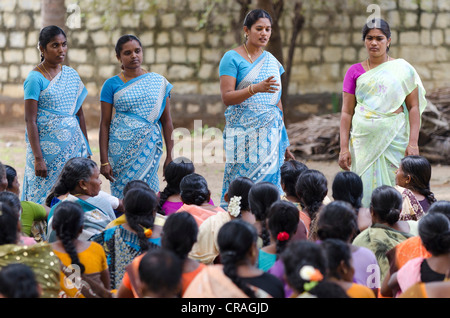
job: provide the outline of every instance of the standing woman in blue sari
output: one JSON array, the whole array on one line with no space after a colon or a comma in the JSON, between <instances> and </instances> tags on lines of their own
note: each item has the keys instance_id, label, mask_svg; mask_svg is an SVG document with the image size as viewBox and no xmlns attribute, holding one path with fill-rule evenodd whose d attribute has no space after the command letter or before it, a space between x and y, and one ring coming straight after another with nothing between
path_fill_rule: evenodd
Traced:
<instances>
[{"instance_id":1,"label":"standing woman in blue sari","mask_svg":"<svg viewBox=\"0 0 450 318\"><path fill-rule=\"evenodd\" d=\"M272 54L262 49L267 45L271 35L272 25L272 19L266 11L260 9L256 9L249 12L245 19L243 28L246 39L244 44L225 53L219 65L220 85L222 99L227 108L225 112L226 124L224 135L224 143L226 158L221 205L225 206L224 194L227 192L229 184L238 176L246 176L256 183L264 181L274 183L283 194L280 183L280 168L285 159L295 159L288 149L289 143L287 133L284 125L281 98L281 76L284 72L284 68Z\"/></svg>"},{"instance_id":2,"label":"standing woman in blue sari","mask_svg":"<svg viewBox=\"0 0 450 318\"><path fill-rule=\"evenodd\" d=\"M107 80L103 85L100 98L101 100L100 147L101 173L110 181L111 193L118 198L123 198L123 189L128 182L134 180L142 180L149 184L150 188L157 193L159 192L158 168L163 151L163 134L167 152L164 167L172 160L173 141L171 137L173 129L169 102L170 92L173 86L162 76L156 73L148 72L141 67L143 59L143 49L140 41L135 35L122 35L115 46L116 56L122 67L122 71L117 75ZM113 108L115 113L113 118Z\"/></svg>"},{"instance_id":3,"label":"standing woman in blue sari","mask_svg":"<svg viewBox=\"0 0 450 318\"><path fill-rule=\"evenodd\" d=\"M75 70L62 64L67 53L67 39L63 30L56 26L47 26L40 31L38 47L41 53L41 62L29 74L24 83L25 117L26 125L26 162L22 196L22 201L32 201L39 204L44 203L48 193L57 179L64 165L72 157L87 157L91 155L87 137L86 126L82 108L82 104L87 94L87 91L78 74Z\"/></svg>"}]
</instances>

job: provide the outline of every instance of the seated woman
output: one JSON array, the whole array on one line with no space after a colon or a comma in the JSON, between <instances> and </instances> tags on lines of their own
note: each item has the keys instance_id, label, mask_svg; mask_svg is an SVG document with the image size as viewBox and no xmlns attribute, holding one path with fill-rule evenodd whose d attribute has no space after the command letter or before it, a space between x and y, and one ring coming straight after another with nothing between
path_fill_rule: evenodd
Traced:
<instances>
[{"instance_id":1,"label":"seated woman","mask_svg":"<svg viewBox=\"0 0 450 318\"><path fill-rule=\"evenodd\" d=\"M162 249L150 251L144 254L138 268L139 280L139 290L140 298L179 298L182 281L182 274L183 262L179 259L177 255L170 250Z\"/></svg>"},{"instance_id":2,"label":"seated woman","mask_svg":"<svg viewBox=\"0 0 450 318\"><path fill-rule=\"evenodd\" d=\"M293 290L288 298L349 298L343 288L333 282L327 280L327 258L325 253L319 244L306 240L297 240L288 245L281 255L281 260L285 269L285 276L289 286Z\"/></svg>"},{"instance_id":3,"label":"seated woman","mask_svg":"<svg viewBox=\"0 0 450 318\"><path fill-rule=\"evenodd\" d=\"M112 289L118 288L123 278L127 265L144 252L153 249L160 248L162 227L154 224L157 205L157 197L153 190L149 189L136 188L128 191L124 199L125 216L127 222L117 226L107 229L100 233L93 236L90 240L98 243L103 246L107 257Z\"/></svg>"},{"instance_id":4,"label":"seated woman","mask_svg":"<svg viewBox=\"0 0 450 318\"><path fill-rule=\"evenodd\" d=\"M362 179L355 173L351 171L342 171L337 173L333 181L332 186L332 196L335 201L344 201L350 203L354 209L357 216L358 230L357 234L370 226L372 221L370 209L362 206L363 190L363 186Z\"/></svg>"},{"instance_id":5,"label":"seated woman","mask_svg":"<svg viewBox=\"0 0 450 318\"><path fill-rule=\"evenodd\" d=\"M291 159L283 163L280 169L281 186L284 192L284 195L282 195L281 199L291 202L296 205L298 209L300 214L300 218L306 227L307 231L309 231L310 223L310 219L308 215L304 212L300 200L297 195L295 187L298 177L300 174L308 169L306 165L296 160Z\"/></svg>"},{"instance_id":6,"label":"seated woman","mask_svg":"<svg viewBox=\"0 0 450 318\"><path fill-rule=\"evenodd\" d=\"M41 295L41 288L37 281L34 273L30 267L26 265L18 263L13 263L6 266L0 270L0 298L13 298L20 299L25 298L29 299L34 298L39 298Z\"/></svg>"},{"instance_id":7,"label":"seated woman","mask_svg":"<svg viewBox=\"0 0 450 318\"><path fill-rule=\"evenodd\" d=\"M425 283L448 280L450 273L450 221L446 216L441 213L430 213L421 218L419 225L419 234L424 246L432 255L426 258L418 257L410 260L394 274L392 274L388 283L383 285L383 295L386 294L390 296L394 294L399 295L415 284L421 282Z\"/></svg>"},{"instance_id":8,"label":"seated woman","mask_svg":"<svg viewBox=\"0 0 450 318\"><path fill-rule=\"evenodd\" d=\"M319 245L324 249L327 256L328 272L328 280L336 283L345 290L349 297L354 298L375 298L375 294L371 289L364 285L355 283L353 280L355 270L352 264L352 256L351 249L348 243L338 239L326 239Z\"/></svg>"},{"instance_id":9,"label":"seated woman","mask_svg":"<svg viewBox=\"0 0 450 318\"><path fill-rule=\"evenodd\" d=\"M248 199L249 192L254 184L252 180L246 177L238 177L231 182L227 192L225 194L224 199L228 204L227 211L218 213L209 217L203 222L199 228L198 238L191 251L189 257L205 264L211 264L214 262L219 263L219 249L217 243L217 236L220 229L224 224L234 219L239 218L251 224L255 224L255 219L253 214L250 211Z\"/></svg>"},{"instance_id":10,"label":"seated woman","mask_svg":"<svg viewBox=\"0 0 450 318\"><path fill-rule=\"evenodd\" d=\"M40 204L30 201L20 201L22 211L20 218L22 227L22 231L26 236L33 237L36 242L40 242L44 241L47 229L47 219L50 208ZM5 164L8 183L6 191L14 193L18 197L20 198L20 184L17 177L17 171L12 167Z\"/></svg>"},{"instance_id":11,"label":"seated woman","mask_svg":"<svg viewBox=\"0 0 450 318\"><path fill-rule=\"evenodd\" d=\"M123 190L123 196L121 197L125 197L128 191L135 188L139 188L147 190L151 190L150 186L146 182L142 180L137 179L135 180L129 181L125 186ZM105 229L106 229L126 223L126 215L122 214L114 220L107 225ZM161 213L156 212L155 220L154 224L159 226L163 226L166 219L166 216L161 214ZM123 206L123 199L121 199L122 204Z\"/></svg>"},{"instance_id":12,"label":"seated woman","mask_svg":"<svg viewBox=\"0 0 450 318\"><path fill-rule=\"evenodd\" d=\"M384 280L386 275L389 274L389 262L386 253L396 245L404 241L409 238L418 234L417 225L417 221L400 221L400 215L402 204L402 198L400 193L395 188L385 185L376 188L372 194L370 208L372 216L372 225L361 233L353 240L352 244L370 249L376 255L380 271L380 283Z\"/></svg>"},{"instance_id":13,"label":"seated woman","mask_svg":"<svg viewBox=\"0 0 450 318\"><path fill-rule=\"evenodd\" d=\"M392 249L386 253L389 260L390 266L390 272L391 274L396 272L402 267L410 260L418 257L427 258L431 256L431 254L425 247L419 235L410 238L398 244ZM432 204L430 208L427 213L428 214L440 213L446 216L450 221L450 201L443 200L439 200Z\"/></svg>"},{"instance_id":14,"label":"seated woman","mask_svg":"<svg viewBox=\"0 0 450 318\"><path fill-rule=\"evenodd\" d=\"M19 219L21 219L22 212L22 208L20 200L18 196L12 192L4 191L5 192L0 192L0 202L2 202L8 204L14 211L16 213L19 215ZM22 222L20 222L20 236L19 240L20 244L25 245L33 245L37 243L33 236L31 237L27 235L23 232L22 226Z\"/></svg>"},{"instance_id":15,"label":"seated woman","mask_svg":"<svg viewBox=\"0 0 450 318\"><path fill-rule=\"evenodd\" d=\"M353 282L367 286L377 293L379 286L378 282L374 278L374 271L369 269L378 269L378 262L374 253L368 248L351 244L358 232L357 217L351 204L347 202L338 200L332 202L323 208L320 213L317 225L317 231L318 239L322 241L330 239L338 239L350 244L350 250L352 254L352 263L354 271L353 278Z\"/></svg>"},{"instance_id":16,"label":"seated woman","mask_svg":"<svg viewBox=\"0 0 450 318\"><path fill-rule=\"evenodd\" d=\"M183 298L258 298L284 298L284 293L283 286L280 280L274 276L261 270L256 267L257 255L257 247L256 243L258 237L256 229L251 225L243 220L235 219L223 225L220 230L217 238L220 254L221 264L209 265L198 274L191 283L184 294Z\"/></svg>"},{"instance_id":17,"label":"seated woman","mask_svg":"<svg viewBox=\"0 0 450 318\"><path fill-rule=\"evenodd\" d=\"M97 243L77 239L82 231L84 220L84 212L80 205L74 202L64 201L55 208L53 221L52 225L56 234L58 240L51 244L54 252L58 257L62 263L62 267L60 277L60 298L86 298L91 297L94 293L102 297L112 297L110 290L110 280L108 267L105 253L101 245ZM75 265L79 267L82 280L84 274L89 275L90 279L88 282L90 289L77 288L76 284L68 285L65 278L71 274Z\"/></svg>"},{"instance_id":18,"label":"seated woman","mask_svg":"<svg viewBox=\"0 0 450 318\"><path fill-rule=\"evenodd\" d=\"M254 185L249 192L248 201L249 199L249 205L251 212L255 217L255 221L254 225L257 230L258 234L258 248L261 248L270 244L270 235L267 224L267 219L270 207L273 203L281 200L279 192L277 187L273 184L269 182L259 182Z\"/></svg>"},{"instance_id":19,"label":"seated woman","mask_svg":"<svg viewBox=\"0 0 450 318\"><path fill-rule=\"evenodd\" d=\"M62 171L57 181L47 199L51 201L50 198L68 194L64 199L52 207L49 213L47 231L47 238L48 242L52 242L56 241L56 236L52 226L54 208L61 202L67 201L76 202L80 204L85 212L83 230L79 238L81 240L87 240L94 235L99 233L104 230L108 223L115 219L115 215L109 202L105 201L103 203L95 198L101 189L100 171L95 162L87 158L77 157L68 160L64 166Z\"/></svg>"},{"instance_id":20,"label":"seated woman","mask_svg":"<svg viewBox=\"0 0 450 318\"><path fill-rule=\"evenodd\" d=\"M209 217L219 212L226 212L222 208L210 204L211 194L206 180L203 176L193 173L183 177L180 183L180 194L183 204L176 212L182 212L184 211L189 213L195 218L198 225L199 226Z\"/></svg>"},{"instance_id":21,"label":"seated woman","mask_svg":"<svg viewBox=\"0 0 450 318\"><path fill-rule=\"evenodd\" d=\"M396 188L402 193L403 203L402 211L400 217L401 220L419 220L428 210L431 204L435 202L436 200L430 189L431 170L431 166L428 160L422 156L406 156L401 160L400 165L396 172Z\"/></svg>"},{"instance_id":22,"label":"seated woman","mask_svg":"<svg viewBox=\"0 0 450 318\"><path fill-rule=\"evenodd\" d=\"M296 183L296 192L304 208L303 210L311 220L308 235L308 239L313 241L317 239L316 227L317 219L317 214L324 205L324 201L327 196L328 191L327 184L327 180L323 173L317 170L309 169L300 174Z\"/></svg>"},{"instance_id":23,"label":"seated woman","mask_svg":"<svg viewBox=\"0 0 450 318\"><path fill-rule=\"evenodd\" d=\"M45 242L35 244L31 246L25 246L19 243L19 235L20 223L18 213L11 208L7 203L0 202L0 271L9 264L20 263L29 266L33 271L38 282L42 289L41 298L57 298L60 287L60 266L58 257L53 252L51 245Z\"/></svg>"},{"instance_id":24,"label":"seated woman","mask_svg":"<svg viewBox=\"0 0 450 318\"><path fill-rule=\"evenodd\" d=\"M167 219L163 228L163 234L161 240L161 250L168 250L173 252L182 263L181 285L180 296L184 293L190 283L194 278L206 265L188 257L188 255L197 239L198 231L198 227L194 218L188 212L172 213ZM138 271L142 259L146 253L136 257L127 268L117 294L117 298L125 298L142 297L139 288L139 275Z\"/></svg>"},{"instance_id":25,"label":"seated woman","mask_svg":"<svg viewBox=\"0 0 450 318\"><path fill-rule=\"evenodd\" d=\"M280 254L286 247L293 238L297 230L300 220L297 207L291 202L281 200L272 204L269 210L267 221L270 234L270 244L260 249L258 255L258 268L264 271L268 271L273 266ZM306 239L306 234L303 238Z\"/></svg>"},{"instance_id":26,"label":"seated woman","mask_svg":"<svg viewBox=\"0 0 450 318\"><path fill-rule=\"evenodd\" d=\"M159 194L159 201L160 213L167 216L179 210L183 204L180 193L180 182L185 176L195 172L195 168L193 164L189 159L182 157L176 158L167 165L164 170L164 179L167 183L164 189ZM212 201L209 203L213 204Z\"/></svg>"}]
</instances>

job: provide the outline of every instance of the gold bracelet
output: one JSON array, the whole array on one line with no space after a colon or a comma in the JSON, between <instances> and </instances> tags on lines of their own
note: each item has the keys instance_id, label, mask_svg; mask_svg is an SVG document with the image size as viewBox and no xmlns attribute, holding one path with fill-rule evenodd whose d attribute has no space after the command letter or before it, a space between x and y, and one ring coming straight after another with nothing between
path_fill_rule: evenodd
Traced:
<instances>
[{"instance_id":1,"label":"gold bracelet","mask_svg":"<svg viewBox=\"0 0 450 318\"><path fill-rule=\"evenodd\" d=\"M111 163L108 162L101 164L101 166L106 166L110 164Z\"/></svg>"},{"instance_id":2,"label":"gold bracelet","mask_svg":"<svg viewBox=\"0 0 450 318\"><path fill-rule=\"evenodd\" d=\"M255 95L253 94L252 93L250 90L251 85L248 86L248 91L250 95Z\"/></svg>"},{"instance_id":3,"label":"gold bracelet","mask_svg":"<svg viewBox=\"0 0 450 318\"><path fill-rule=\"evenodd\" d=\"M253 84L251 84L250 87L253 94L253 95L256 94L253 89Z\"/></svg>"},{"instance_id":4,"label":"gold bracelet","mask_svg":"<svg viewBox=\"0 0 450 318\"><path fill-rule=\"evenodd\" d=\"M345 152L339 153L339 156L343 155L349 152L347 151L343 151Z\"/></svg>"},{"instance_id":5,"label":"gold bracelet","mask_svg":"<svg viewBox=\"0 0 450 318\"><path fill-rule=\"evenodd\" d=\"M408 145L408 146L414 149L419 149L418 145L417 147L416 147L409 144Z\"/></svg>"}]
</instances>

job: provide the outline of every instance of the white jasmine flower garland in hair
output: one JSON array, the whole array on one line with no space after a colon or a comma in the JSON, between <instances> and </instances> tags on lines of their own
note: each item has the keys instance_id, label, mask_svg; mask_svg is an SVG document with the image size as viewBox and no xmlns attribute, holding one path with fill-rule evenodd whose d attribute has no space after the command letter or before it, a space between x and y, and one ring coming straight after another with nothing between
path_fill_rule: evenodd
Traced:
<instances>
[{"instance_id":1,"label":"white jasmine flower garland in hair","mask_svg":"<svg viewBox=\"0 0 450 318\"><path fill-rule=\"evenodd\" d=\"M228 207L228 211L232 217L238 217L240 213L241 208L240 205L241 200L241 196L233 196L230 200Z\"/></svg>"}]
</instances>

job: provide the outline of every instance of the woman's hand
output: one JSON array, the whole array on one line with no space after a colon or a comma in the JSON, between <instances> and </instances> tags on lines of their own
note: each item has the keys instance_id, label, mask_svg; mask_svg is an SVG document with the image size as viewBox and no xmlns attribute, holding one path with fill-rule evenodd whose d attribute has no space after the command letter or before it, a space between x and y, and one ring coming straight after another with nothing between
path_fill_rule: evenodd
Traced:
<instances>
[{"instance_id":1,"label":"woman's hand","mask_svg":"<svg viewBox=\"0 0 450 318\"><path fill-rule=\"evenodd\" d=\"M344 170L349 171L351 166L351 155L349 151L347 150L343 150L345 151L341 151L339 155L339 159L338 162L340 167Z\"/></svg>"},{"instance_id":2,"label":"woman's hand","mask_svg":"<svg viewBox=\"0 0 450 318\"><path fill-rule=\"evenodd\" d=\"M278 91L279 89L275 86L280 86L274 78L276 76L271 76L265 80L260 82L257 84L253 84L253 92L258 93L274 93Z\"/></svg>"},{"instance_id":3,"label":"woman's hand","mask_svg":"<svg viewBox=\"0 0 450 318\"><path fill-rule=\"evenodd\" d=\"M413 146L409 144L406 149L405 154L405 156L418 155L419 155L419 147L417 146Z\"/></svg>"},{"instance_id":4,"label":"woman's hand","mask_svg":"<svg viewBox=\"0 0 450 318\"><path fill-rule=\"evenodd\" d=\"M113 172L110 164L106 164L108 165L101 165L100 169L100 173L107 179L111 182L115 182L114 175L113 177Z\"/></svg>"},{"instance_id":5,"label":"woman's hand","mask_svg":"<svg viewBox=\"0 0 450 318\"><path fill-rule=\"evenodd\" d=\"M172 161L173 161L171 157L169 156L167 156L164 163L163 168L163 177L165 177L165 170L168 164Z\"/></svg>"},{"instance_id":6,"label":"woman's hand","mask_svg":"<svg viewBox=\"0 0 450 318\"><path fill-rule=\"evenodd\" d=\"M46 164L43 158L35 158L35 174L36 176L46 178L47 176L47 169Z\"/></svg>"},{"instance_id":7,"label":"woman's hand","mask_svg":"<svg viewBox=\"0 0 450 318\"><path fill-rule=\"evenodd\" d=\"M295 160L295 156L291 153L289 149L287 148L285 152L285 161L291 160Z\"/></svg>"}]
</instances>

